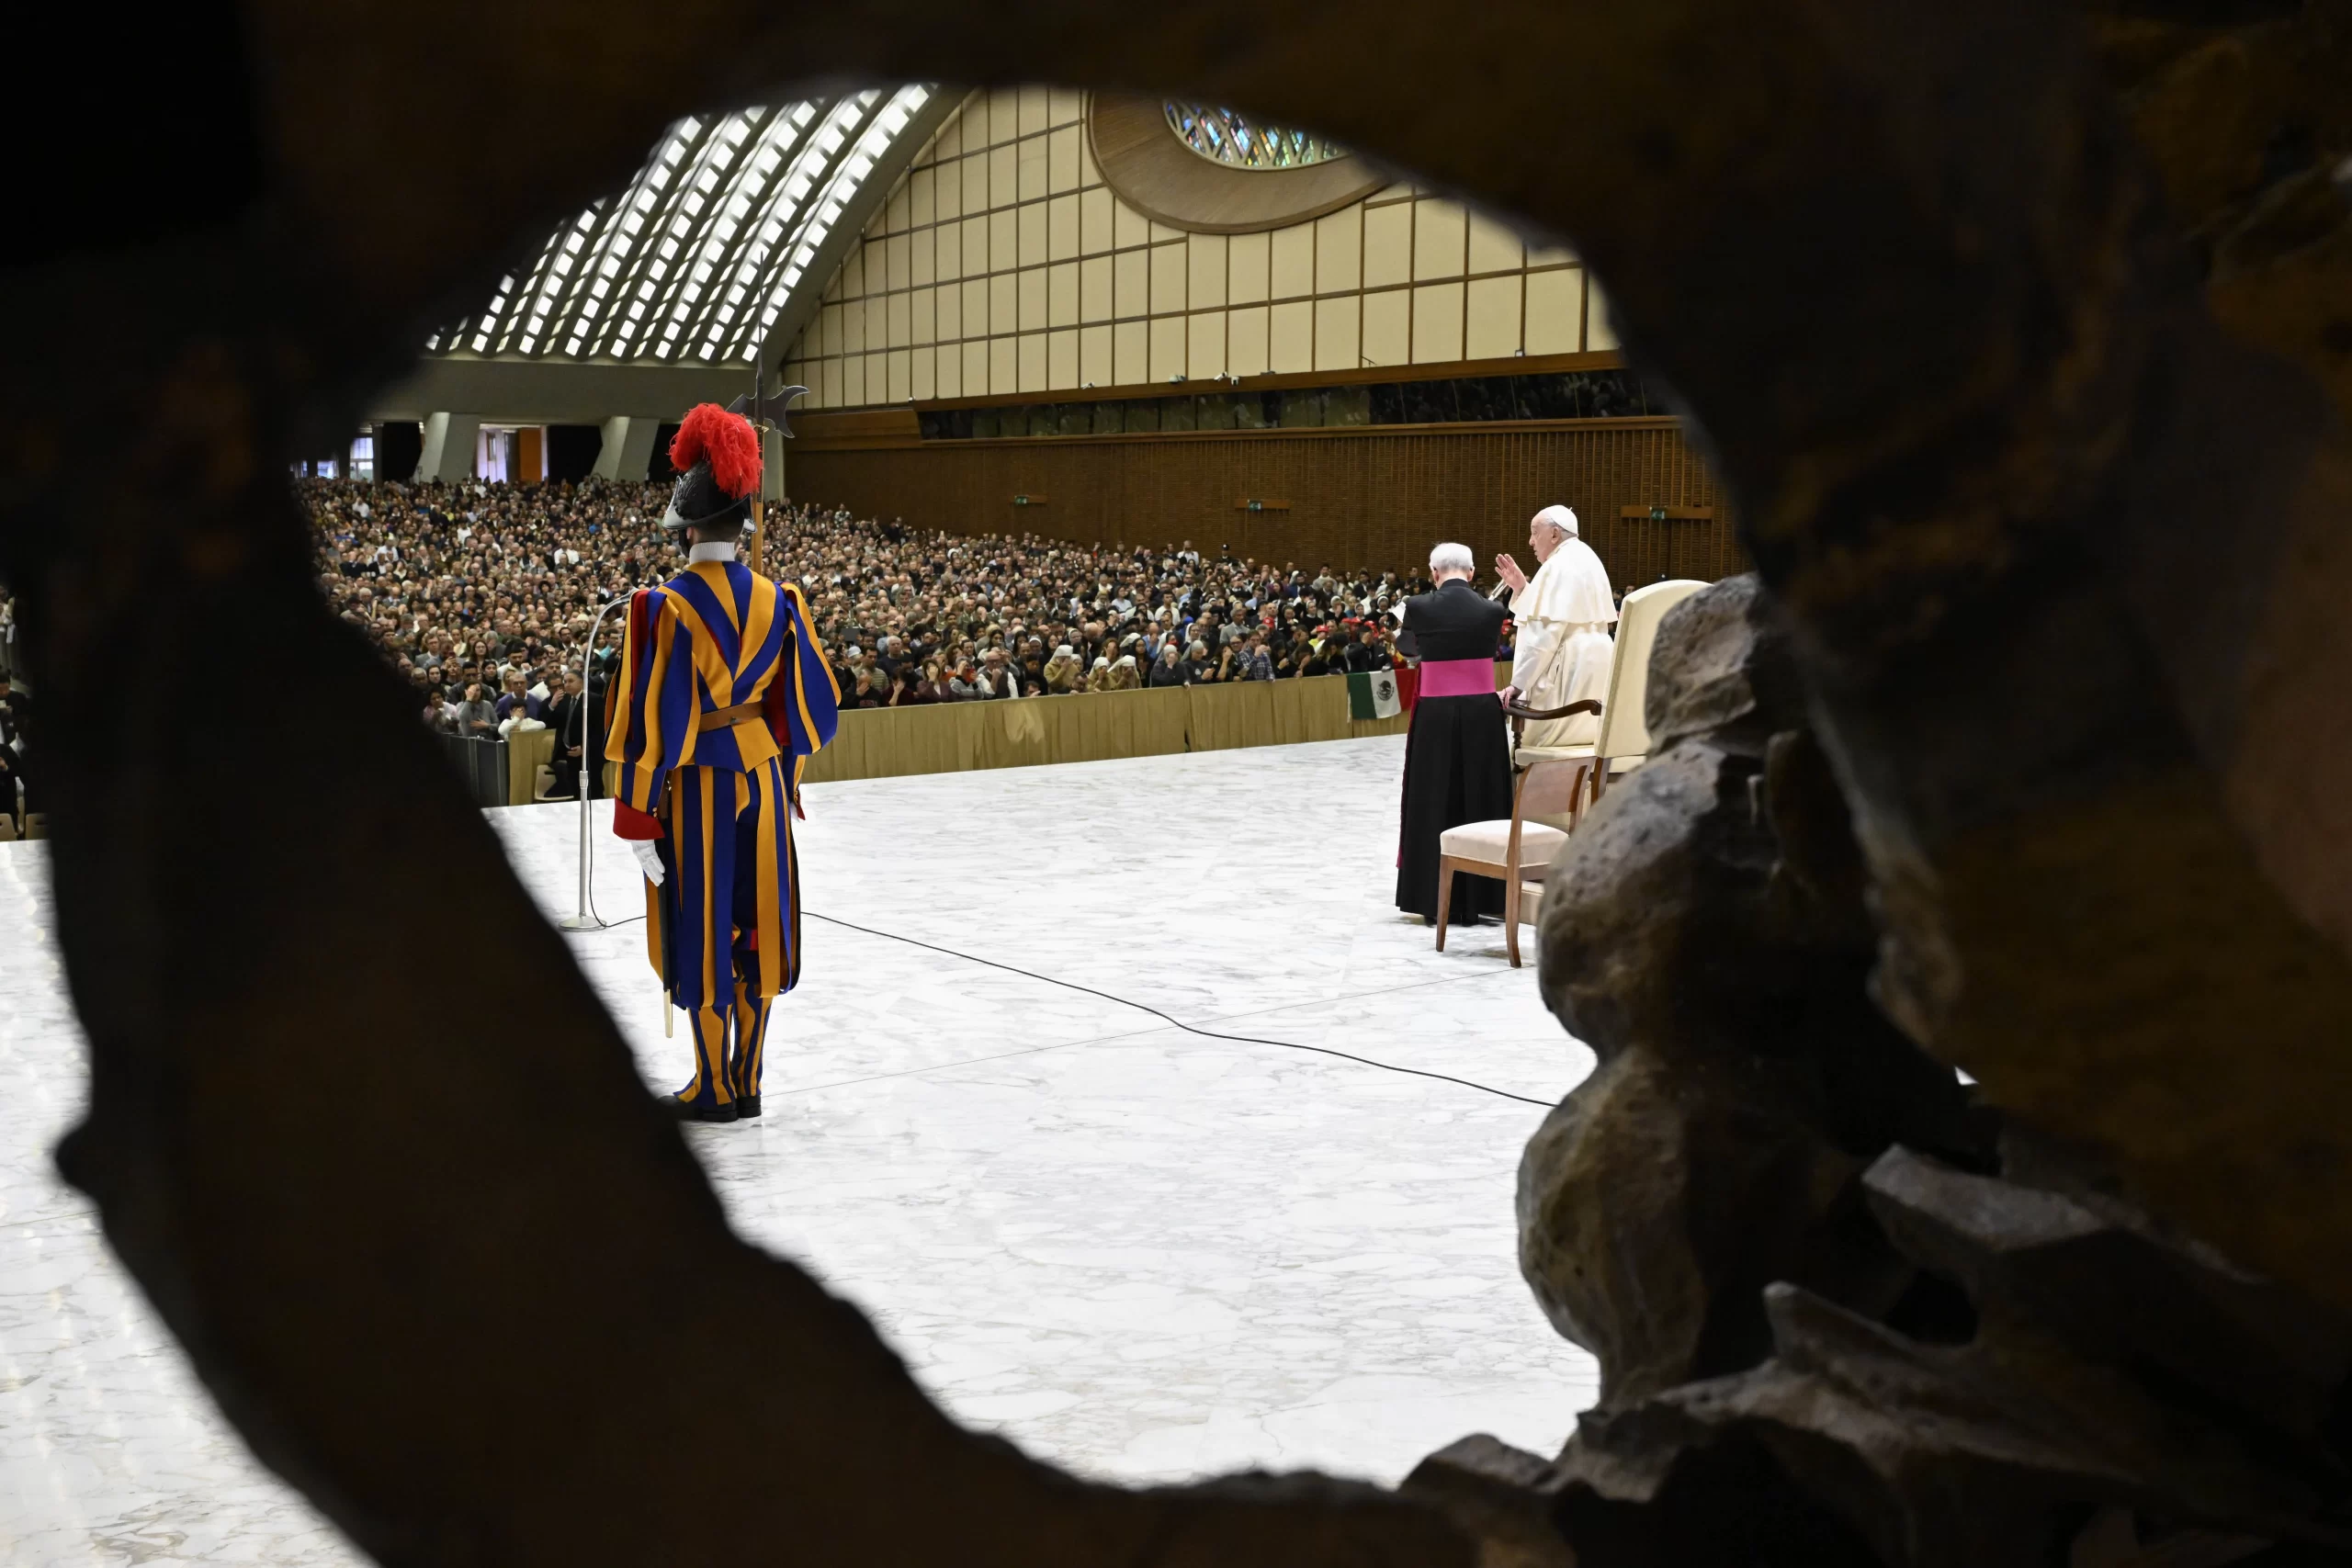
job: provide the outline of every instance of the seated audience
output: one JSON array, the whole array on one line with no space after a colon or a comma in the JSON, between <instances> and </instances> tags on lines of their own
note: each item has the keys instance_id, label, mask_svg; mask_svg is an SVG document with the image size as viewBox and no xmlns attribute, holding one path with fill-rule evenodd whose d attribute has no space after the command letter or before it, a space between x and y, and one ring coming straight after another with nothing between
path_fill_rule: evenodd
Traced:
<instances>
[{"instance_id":1,"label":"seated audience","mask_svg":"<svg viewBox=\"0 0 2352 1568\"><path fill-rule=\"evenodd\" d=\"M30 780L25 766L26 728L31 705L28 693L14 684L7 671L0 670L0 815L10 818L13 829L16 818L40 808L32 803Z\"/></svg>"},{"instance_id":2,"label":"seated audience","mask_svg":"<svg viewBox=\"0 0 2352 1568\"><path fill-rule=\"evenodd\" d=\"M1382 613L1424 585L1389 573L1344 573L1178 551L1088 547L1035 536L930 531L851 515L847 509L784 503L769 507L763 560L770 574L800 584L849 707L1136 689L1233 679L1285 679L1390 666ZM608 615L582 681L569 676L600 607L679 570L675 541L660 530L667 483L379 483L306 479L296 483L314 519L323 587L334 611L379 644L429 724L455 734L495 736L520 706L527 722L545 723L576 683L595 727L621 643L617 614Z\"/></svg>"},{"instance_id":3,"label":"seated audience","mask_svg":"<svg viewBox=\"0 0 2352 1568\"><path fill-rule=\"evenodd\" d=\"M596 725L587 710L582 680L575 671L567 670L562 672L561 692L548 706L547 723L555 732L555 746L550 761L554 798L576 798L584 742L594 740Z\"/></svg>"},{"instance_id":4,"label":"seated audience","mask_svg":"<svg viewBox=\"0 0 2352 1568\"><path fill-rule=\"evenodd\" d=\"M481 686L478 681L467 685L454 721L456 733L468 739L495 739L499 723L493 705L483 698Z\"/></svg>"},{"instance_id":5,"label":"seated audience","mask_svg":"<svg viewBox=\"0 0 2352 1568\"><path fill-rule=\"evenodd\" d=\"M1017 672L1009 664L1002 648L990 648L984 656L978 677L982 691L978 694L991 698L1010 698L1023 695Z\"/></svg>"}]
</instances>

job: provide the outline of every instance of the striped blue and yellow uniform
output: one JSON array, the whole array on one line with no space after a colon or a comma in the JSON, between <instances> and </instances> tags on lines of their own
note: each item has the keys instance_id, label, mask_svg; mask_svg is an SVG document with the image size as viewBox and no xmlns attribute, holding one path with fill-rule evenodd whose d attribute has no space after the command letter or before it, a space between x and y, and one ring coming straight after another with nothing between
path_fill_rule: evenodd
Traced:
<instances>
[{"instance_id":1,"label":"striped blue and yellow uniform","mask_svg":"<svg viewBox=\"0 0 2352 1568\"><path fill-rule=\"evenodd\" d=\"M650 956L672 1001L694 1019L695 1079L680 1097L706 1107L758 1095L765 1024L773 999L798 978L800 935L791 818L805 760L833 736L839 694L798 587L777 583L732 560L695 562L660 588L639 592L631 603L623 657L611 689L605 758L617 764L616 831L627 839L658 839L667 876L658 888L648 883Z\"/></svg>"}]
</instances>

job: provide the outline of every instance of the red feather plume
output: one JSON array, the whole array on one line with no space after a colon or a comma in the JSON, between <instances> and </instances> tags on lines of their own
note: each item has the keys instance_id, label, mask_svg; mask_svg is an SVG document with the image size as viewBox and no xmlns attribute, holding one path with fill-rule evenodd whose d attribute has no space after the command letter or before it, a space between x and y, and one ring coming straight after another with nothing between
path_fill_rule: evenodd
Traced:
<instances>
[{"instance_id":1,"label":"red feather plume","mask_svg":"<svg viewBox=\"0 0 2352 1568\"><path fill-rule=\"evenodd\" d=\"M673 467L681 473L707 457L714 480L726 495L738 499L749 495L758 487L763 470L763 457L757 434L748 420L715 403L701 403L687 412L669 448Z\"/></svg>"}]
</instances>

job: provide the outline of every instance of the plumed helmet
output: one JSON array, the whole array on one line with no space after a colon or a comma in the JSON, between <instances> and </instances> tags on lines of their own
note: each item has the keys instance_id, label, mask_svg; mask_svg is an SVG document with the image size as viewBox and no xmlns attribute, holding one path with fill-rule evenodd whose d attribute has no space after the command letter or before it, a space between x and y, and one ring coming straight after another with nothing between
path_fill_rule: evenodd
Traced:
<instances>
[{"instance_id":1,"label":"plumed helmet","mask_svg":"<svg viewBox=\"0 0 2352 1568\"><path fill-rule=\"evenodd\" d=\"M758 489L763 466L759 436L748 419L713 403L702 403L688 412L670 446L671 462L679 474L662 526L666 530L707 529L735 521L740 531L750 526L749 499Z\"/></svg>"}]
</instances>

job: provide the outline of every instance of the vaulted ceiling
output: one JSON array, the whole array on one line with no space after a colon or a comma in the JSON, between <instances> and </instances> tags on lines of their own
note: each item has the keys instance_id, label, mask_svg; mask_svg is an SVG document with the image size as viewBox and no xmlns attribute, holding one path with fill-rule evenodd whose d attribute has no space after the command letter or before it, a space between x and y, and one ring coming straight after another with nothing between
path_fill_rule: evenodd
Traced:
<instances>
[{"instance_id":1,"label":"vaulted ceiling","mask_svg":"<svg viewBox=\"0 0 2352 1568\"><path fill-rule=\"evenodd\" d=\"M627 189L594 203L550 236L528 271L504 277L481 312L433 335L424 346L429 356L687 366L770 364L804 312L794 302L821 291L839 249L856 235L902 165L952 108L954 97L918 85L752 108L673 124Z\"/></svg>"}]
</instances>

